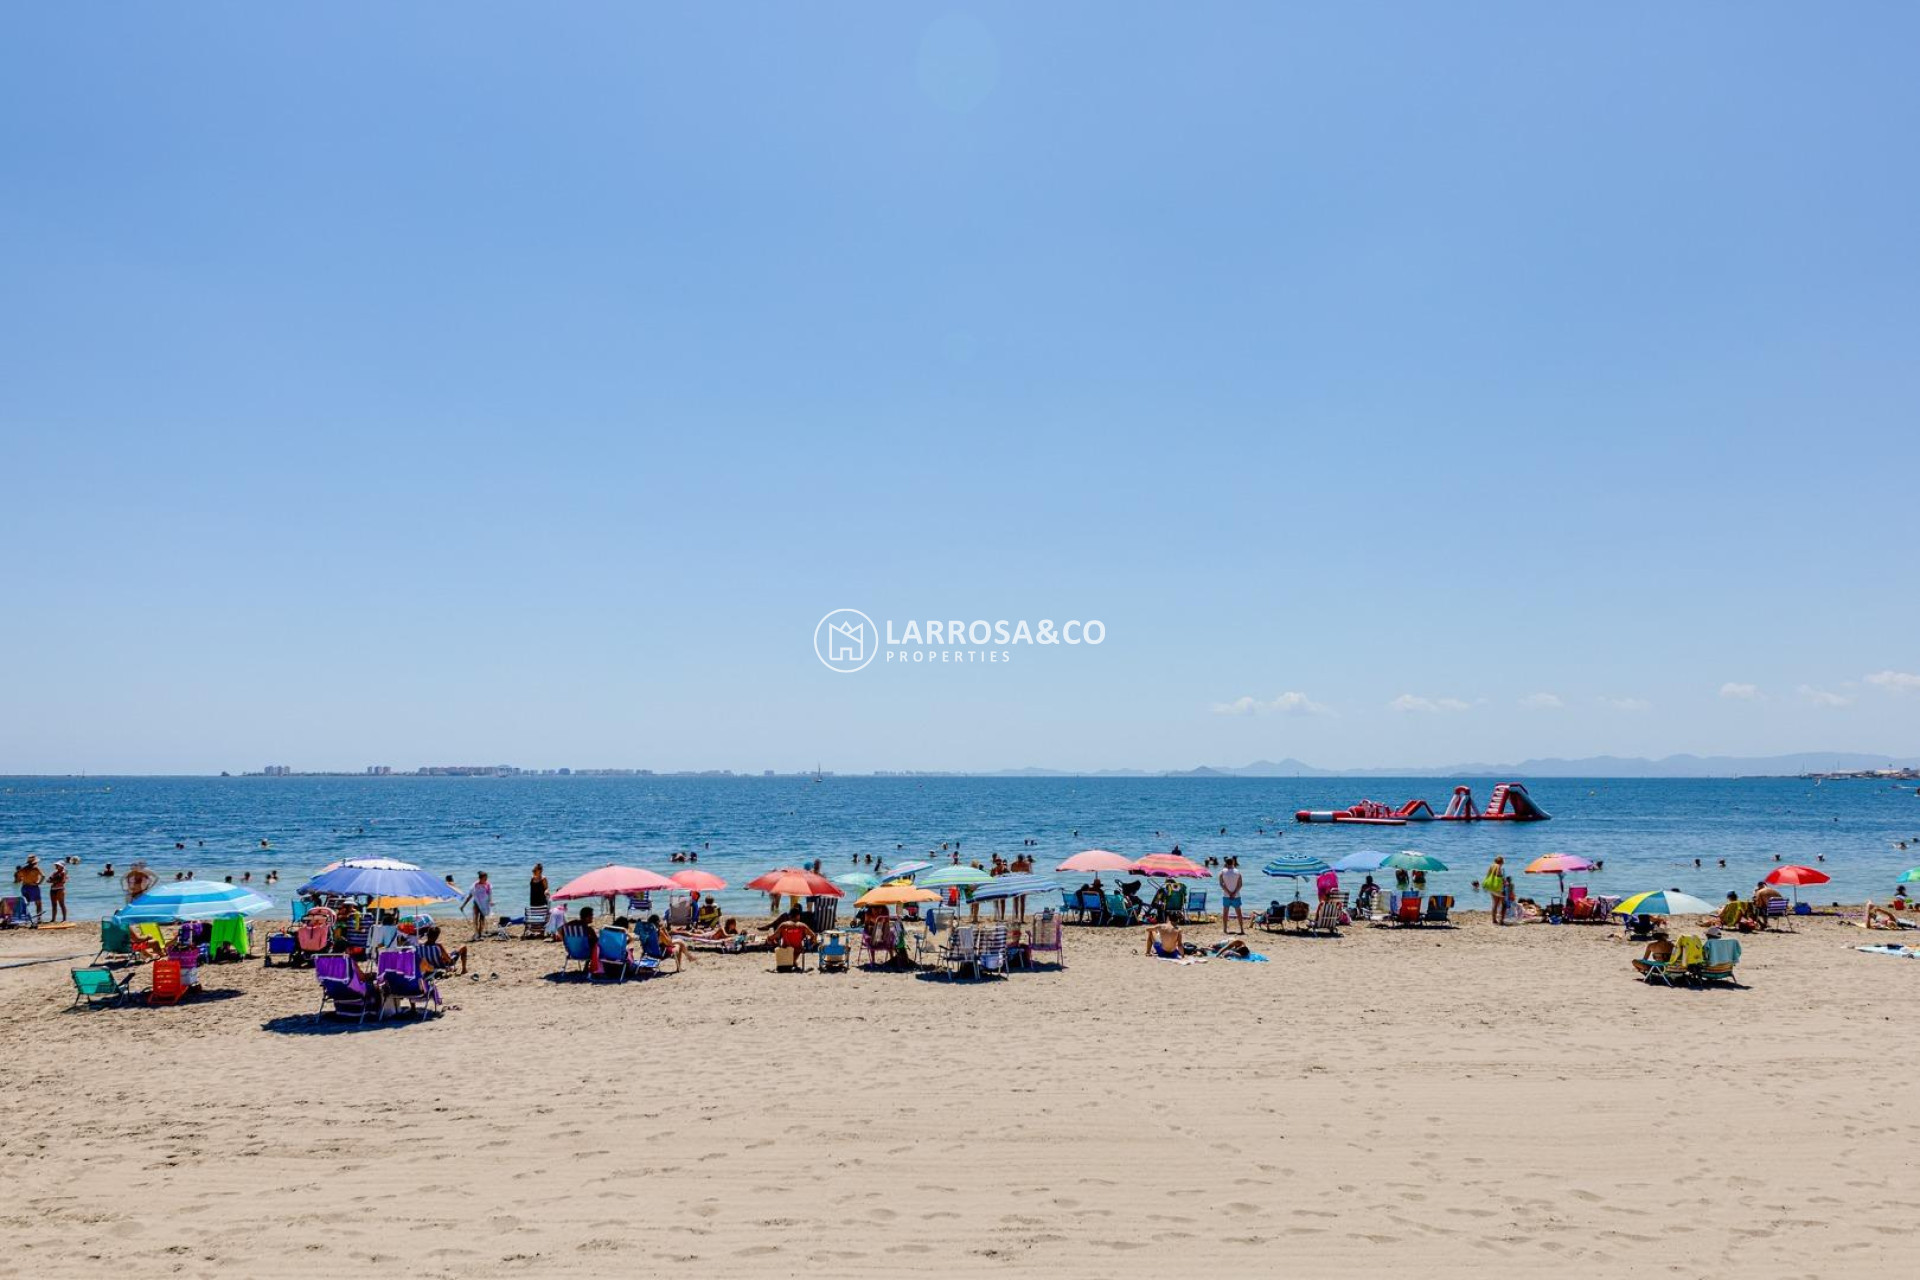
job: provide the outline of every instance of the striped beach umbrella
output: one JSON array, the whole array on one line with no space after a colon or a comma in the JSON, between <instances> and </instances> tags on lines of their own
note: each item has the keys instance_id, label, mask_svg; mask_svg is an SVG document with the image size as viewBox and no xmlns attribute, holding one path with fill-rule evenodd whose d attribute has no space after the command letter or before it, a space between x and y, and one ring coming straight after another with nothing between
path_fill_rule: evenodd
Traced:
<instances>
[{"instance_id":1,"label":"striped beach umbrella","mask_svg":"<svg viewBox=\"0 0 1920 1280\"><path fill-rule=\"evenodd\" d=\"M1263 869L1264 873L1270 876L1301 879L1306 878L1315 878L1332 868L1321 859L1309 856L1283 856L1268 862Z\"/></svg>"},{"instance_id":2,"label":"striped beach umbrella","mask_svg":"<svg viewBox=\"0 0 1920 1280\"><path fill-rule=\"evenodd\" d=\"M1009 899L1047 893L1059 894L1062 890L1058 882L1044 875L1025 873L1017 873L988 878L986 883L978 885L973 889L971 900L977 902Z\"/></svg>"},{"instance_id":3,"label":"striped beach umbrella","mask_svg":"<svg viewBox=\"0 0 1920 1280\"><path fill-rule=\"evenodd\" d=\"M1659 916L1687 915L1691 914L1710 915L1717 910L1712 904L1677 890L1657 890L1634 895L1624 900L1612 910L1614 915L1634 916L1638 915Z\"/></svg>"},{"instance_id":4,"label":"striped beach umbrella","mask_svg":"<svg viewBox=\"0 0 1920 1280\"><path fill-rule=\"evenodd\" d=\"M915 883L925 888L970 887L982 884L994 878L987 871L968 865L948 865L915 877Z\"/></svg>"},{"instance_id":5,"label":"striped beach umbrella","mask_svg":"<svg viewBox=\"0 0 1920 1280\"><path fill-rule=\"evenodd\" d=\"M243 886L205 881L176 881L155 887L114 913L113 919L122 924L164 924L182 921L200 921L251 915L273 908L271 900Z\"/></svg>"}]
</instances>

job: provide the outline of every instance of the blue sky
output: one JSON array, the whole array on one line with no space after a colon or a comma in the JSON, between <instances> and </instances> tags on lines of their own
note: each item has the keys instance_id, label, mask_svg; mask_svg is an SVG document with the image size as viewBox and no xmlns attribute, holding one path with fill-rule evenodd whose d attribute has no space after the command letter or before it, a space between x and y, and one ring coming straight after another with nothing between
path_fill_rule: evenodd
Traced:
<instances>
[{"instance_id":1,"label":"blue sky","mask_svg":"<svg viewBox=\"0 0 1920 1280\"><path fill-rule=\"evenodd\" d=\"M1916 11L1904 5L649 5L579 5L11 6L0 19L0 607L0 771L156 771L450 762L753 768L1181 767L1292 755L1323 765L1436 764L1554 754L1920 749L1920 596L1913 588L1920 271ZM825 671L809 643L820 615L846 605L880 618L1101 618L1107 642L985 665Z\"/></svg>"}]
</instances>

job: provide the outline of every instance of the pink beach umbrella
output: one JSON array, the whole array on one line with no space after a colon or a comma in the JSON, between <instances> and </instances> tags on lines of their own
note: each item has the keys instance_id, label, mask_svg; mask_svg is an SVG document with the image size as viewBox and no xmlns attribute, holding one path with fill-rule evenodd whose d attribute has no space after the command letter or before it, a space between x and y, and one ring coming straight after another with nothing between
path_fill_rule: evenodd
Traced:
<instances>
[{"instance_id":1,"label":"pink beach umbrella","mask_svg":"<svg viewBox=\"0 0 1920 1280\"><path fill-rule=\"evenodd\" d=\"M1132 868L1131 860L1119 854L1099 849L1091 849L1073 855L1058 865L1057 870L1062 871L1090 873L1109 872L1125 872Z\"/></svg>"},{"instance_id":2,"label":"pink beach umbrella","mask_svg":"<svg viewBox=\"0 0 1920 1280\"><path fill-rule=\"evenodd\" d=\"M668 878L676 885L683 889L707 892L722 890L728 888L728 882L718 875L698 869L689 869L673 873Z\"/></svg>"},{"instance_id":3,"label":"pink beach umbrella","mask_svg":"<svg viewBox=\"0 0 1920 1280\"><path fill-rule=\"evenodd\" d=\"M658 891L670 891L681 886L666 877L645 869L611 864L576 878L551 894L552 899L558 901L598 898L614 899L618 896Z\"/></svg>"},{"instance_id":4,"label":"pink beach umbrella","mask_svg":"<svg viewBox=\"0 0 1920 1280\"><path fill-rule=\"evenodd\" d=\"M1211 874L1207 869L1183 855L1171 853L1160 853L1146 856L1132 863L1126 869L1136 873L1160 877L1208 878Z\"/></svg>"},{"instance_id":5,"label":"pink beach umbrella","mask_svg":"<svg viewBox=\"0 0 1920 1280\"><path fill-rule=\"evenodd\" d=\"M1564 853L1549 853L1530 862L1523 870L1527 873L1554 873L1558 879L1561 899L1565 898L1564 876L1568 872L1590 870L1594 864L1585 858Z\"/></svg>"}]
</instances>

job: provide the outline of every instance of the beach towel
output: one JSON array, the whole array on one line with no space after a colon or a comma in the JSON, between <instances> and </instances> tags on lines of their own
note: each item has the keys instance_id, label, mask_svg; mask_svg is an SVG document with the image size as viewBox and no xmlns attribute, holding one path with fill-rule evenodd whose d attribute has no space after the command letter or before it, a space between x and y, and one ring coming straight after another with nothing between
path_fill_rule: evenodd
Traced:
<instances>
[{"instance_id":1,"label":"beach towel","mask_svg":"<svg viewBox=\"0 0 1920 1280\"><path fill-rule=\"evenodd\" d=\"M1219 959L1258 963L1268 962L1268 956L1258 953L1250 953L1242 955L1229 952L1220 954Z\"/></svg>"},{"instance_id":2,"label":"beach towel","mask_svg":"<svg viewBox=\"0 0 1920 1280\"><path fill-rule=\"evenodd\" d=\"M1857 951L1865 953L1920 959L1920 948L1910 947L1891 944L1880 944L1854 947Z\"/></svg>"}]
</instances>

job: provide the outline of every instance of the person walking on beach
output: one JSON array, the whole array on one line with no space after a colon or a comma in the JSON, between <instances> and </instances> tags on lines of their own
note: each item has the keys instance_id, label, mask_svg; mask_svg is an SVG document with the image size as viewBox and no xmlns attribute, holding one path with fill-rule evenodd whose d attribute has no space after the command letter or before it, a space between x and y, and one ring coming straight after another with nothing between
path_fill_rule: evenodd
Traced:
<instances>
[{"instance_id":1,"label":"person walking on beach","mask_svg":"<svg viewBox=\"0 0 1920 1280\"><path fill-rule=\"evenodd\" d=\"M37 855L29 855L24 865L16 867L13 877L15 883L19 885L22 896L31 907L36 924L40 922L42 915L42 886L44 873L38 864Z\"/></svg>"},{"instance_id":2,"label":"person walking on beach","mask_svg":"<svg viewBox=\"0 0 1920 1280\"><path fill-rule=\"evenodd\" d=\"M1237 857L1230 856L1225 859L1225 865L1218 878L1222 896L1221 920L1223 933L1227 931L1228 912L1232 913L1238 923L1240 933L1246 933L1242 903L1243 877L1238 868Z\"/></svg>"},{"instance_id":3,"label":"person walking on beach","mask_svg":"<svg viewBox=\"0 0 1920 1280\"><path fill-rule=\"evenodd\" d=\"M1481 883L1492 899L1491 911L1493 923L1497 925L1505 924L1505 902L1503 897L1504 867L1504 856L1497 856L1484 875Z\"/></svg>"},{"instance_id":4,"label":"person walking on beach","mask_svg":"<svg viewBox=\"0 0 1920 1280\"><path fill-rule=\"evenodd\" d=\"M68 914L65 896L68 876L67 868L65 862L56 862L47 880L48 902L48 919L50 923L68 920Z\"/></svg>"},{"instance_id":5,"label":"person walking on beach","mask_svg":"<svg viewBox=\"0 0 1920 1280\"><path fill-rule=\"evenodd\" d=\"M492 910L492 891L487 872L478 871L474 883L462 900L463 907L470 905L474 924L473 940L477 941L484 937L487 919Z\"/></svg>"}]
</instances>

